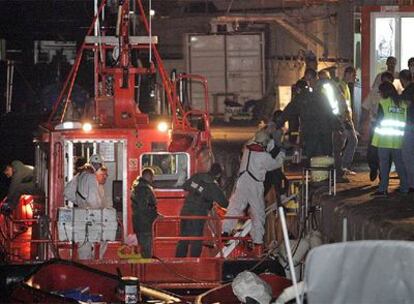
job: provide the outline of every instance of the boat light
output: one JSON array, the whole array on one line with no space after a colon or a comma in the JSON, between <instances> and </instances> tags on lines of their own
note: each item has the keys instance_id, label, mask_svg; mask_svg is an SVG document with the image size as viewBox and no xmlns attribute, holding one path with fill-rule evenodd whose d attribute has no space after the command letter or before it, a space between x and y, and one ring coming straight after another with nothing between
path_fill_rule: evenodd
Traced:
<instances>
[{"instance_id":1,"label":"boat light","mask_svg":"<svg viewBox=\"0 0 414 304\"><path fill-rule=\"evenodd\" d=\"M168 125L167 123L162 121L163 122L159 122L157 126L158 131L162 132L166 132L168 129Z\"/></svg>"},{"instance_id":2,"label":"boat light","mask_svg":"<svg viewBox=\"0 0 414 304\"><path fill-rule=\"evenodd\" d=\"M84 123L83 122L82 128L84 132L90 132L92 129L92 124L88 122Z\"/></svg>"},{"instance_id":3,"label":"boat light","mask_svg":"<svg viewBox=\"0 0 414 304\"><path fill-rule=\"evenodd\" d=\"M55 126L55 130L63 130L80 129L81 127L81 123L77 122L67 121L64 122L59 124Z\"/></svg>"}]
</instances>

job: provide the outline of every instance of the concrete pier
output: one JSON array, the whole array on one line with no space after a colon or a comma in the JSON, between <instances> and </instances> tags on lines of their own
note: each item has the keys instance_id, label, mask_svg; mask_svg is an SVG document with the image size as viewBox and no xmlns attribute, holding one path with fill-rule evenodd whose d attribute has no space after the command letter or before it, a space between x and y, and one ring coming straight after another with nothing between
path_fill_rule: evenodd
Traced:
<instances>
[{"instance_id":1,"label":"concrete pier","mask_svg":"<svg viewBox=\"0 0 414 304\"><path fill-rule=\"evenodd\" d=\"M414 240L414 195L410 194L404 196L395 191L399 183L398 177L394 176L390 179L390 183L389 194L387 198L382 198L371 196L377 189L378 180L373 182L369 180L368 173L364 172L350 177L350 182L338 184L337 187L338 191L336 197L328 196L323 196L320 200L320 204L322 208L320 219L320 228L323 234L324 242L332 242L381 239L388 240Z\"/></svg>"}]
</instances>

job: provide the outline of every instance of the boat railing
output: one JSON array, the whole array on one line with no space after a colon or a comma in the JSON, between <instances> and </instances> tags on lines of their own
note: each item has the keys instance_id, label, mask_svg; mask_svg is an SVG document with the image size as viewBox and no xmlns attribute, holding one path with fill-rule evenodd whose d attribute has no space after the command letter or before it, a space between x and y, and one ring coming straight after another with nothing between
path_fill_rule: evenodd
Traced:
<instances>
[{"instance_id":1,"label":"boat railing","mask_svg":"<svg viewBox=\"0 0 414 304\"><path fill-rule=\"evenodd\" d=\"M230 242L238 242L250 240L250 236L237 234L232 236L222 236L222 225L224 220L246 220L250 217L242 216L233 216L221 217L216 216L165 216L157 218L153 224L153 240L154 256L167 257L174 257L176 244L180 241L202 241L204 245L210 248L207 255L205 254L201 257L210 257L226 258L223 252ZM7 262L26 262L41 261L61 256L61 250L66 248L68 252L72 252L71 257L75 258L76 245L74 241L59 240L58 236L58 222L55 220L50 220L46 217L42 217L18 219L11 217L2 215L3 219L0 224L0 243L7 254ZM201 236L180 236L180 224L182 220L203 220L206 222L204 232L208 231ZM111 243L119 243L120 247L124 242L118 239ZM25 228L20 230L21 226Z\"/></svg>"},{"instance_id":2,"label":"boat railing","mask_svg":"<svg viewBox=\"0 0 414 304\"><path fill-rule=\"evenodd\" d=\"M175 244L181 241L203 241L208 247L213 248L215 252L213 256L224 258L223 250L231 241L235 242L246 241L252 239L247 235L241 235L237 233L235 235L223 236L222 233L223 220L241 220L245 221L251 218L250 217L244 216L230 216L220 217L215 215L211 216L195 216L184 215L180 216L163 216L159 217L154 221L152 234L153 236L153 248L155 256L161 256L167 253L163 249L163 244ZM206 222L204 230L205 232L207 228L208 233L205 233L201 236L180 236L180 224L182 220L203 220ZM164 228L167 227L168 231Z\"/></svg>"},{"instance_id":3,"label":"boat railing","mask_svg":"<svg viewBox=\"0 0 414 304\"><path fill-rule=\"evenodd\" d=\"M71 240L60 240L58 231L59 227L57 219L51 219L47 216L34 212L28 212L23 215L20 213L13 212L7 215L3 214L0 215L0 242L1 250L4 254L4 258L6 262L25 262L42 261L54 258L69 258L73 259L76 255L74 255L80 244ZM122 233L118 233L114 241L110 241L110 243L124 243ZM122 221L117 217L118 227L117 232L124 231ZM70 253L69 256L65 253L62 254L62 250ZM84 224L88 225L89 221ZM72 232L67 233L72 234Z\"/></svg>"},{"instance_id":4,"label":"boat railing","mask_svg":"<svg viewBox=\"0 0 414 304\"><path fill-rule=\"evenodd\" d=\"M57 238L53 237L56 223L39 217L35 218L16 219L10 216L2 215L0 232L2 249L6 254L6 258L8 262L24 262L44 260L54 257L58 257L57 249L59 245L66 244L67 242L58 240Z\"/></svg>"}]
</instances>

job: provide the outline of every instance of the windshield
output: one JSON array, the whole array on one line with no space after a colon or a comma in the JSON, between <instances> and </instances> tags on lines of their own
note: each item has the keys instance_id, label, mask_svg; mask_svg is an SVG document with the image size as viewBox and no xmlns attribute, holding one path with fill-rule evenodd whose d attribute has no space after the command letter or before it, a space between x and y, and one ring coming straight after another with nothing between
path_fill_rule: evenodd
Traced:
<instances>
[{"instance_id":1,"label":"windshield","mask_svg":"<svg viewBox=\"0 0 414 304\"><path fill-rule=\"evenodd\" d=\"M181 188L184 183L189 175L189 159L188 154L184 153L174 153L160 152L158 153L151 153L143 154L141 158L141 166L142 170L147 168L151 168L154 172L154 188Z\"/></svg>"}]
</instances>

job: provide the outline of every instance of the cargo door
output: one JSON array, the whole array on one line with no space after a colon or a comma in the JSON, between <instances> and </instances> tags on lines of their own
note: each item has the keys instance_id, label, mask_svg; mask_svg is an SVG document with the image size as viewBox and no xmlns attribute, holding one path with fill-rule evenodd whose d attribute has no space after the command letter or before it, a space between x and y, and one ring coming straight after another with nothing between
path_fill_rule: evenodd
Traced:
<instances>
[{"instance_id":1,"label":"cargo door","mask_svg":"<svg viewBox=\"0 0 414 304\"><path fill-rule=\"evenodd\" d=\"M211 35L189 34L186 39L187 45L187 72L191 74L198 74L204 76L208 82L210 106L210 113L216 114L220 114L224 113L224 101L226 98L231 100L240 102L241 104L250 99L258 99L262 97L264 93L265 80L264 65L264 36L260 33L250 33L248 34L227 34ZM203 104L203 93L201 85L197 84L191 84L190 89L190 95L192 99L193 108L200 109Z\"/></svg>"},{"instance_id":2,"label":"cargo door","mask_svg":"<svg viewBox=\"0 0 414 304\"><path fill-rule=\"evenodd\" d=\"M263 34L244 34L242 35L230 35L226 36L227 64L226 74L227 84L227 92L234 92L238 94L238 99L242 102L251 99L260 99L264 93L264 63L263 59L264 51Z\"/></svg>"},{"instance_id":3,"label":"cargo door","mask_svg":"<svg viewBox=\"0 0 414 304\"><path fill-rule=\"evenodd\" d=\"M213 94L226 91L225 74L225 35L187 35L187 42L188 46L187 51L187 71L191 74L197 74L205 77L208 80L210 107L210 112L213 112L214 105L212 104L213 98ZM204 93L203 88L200 84L192 83L190 88L191 104L193 109L204 109Z\"/></svg>"}]
</instances>

